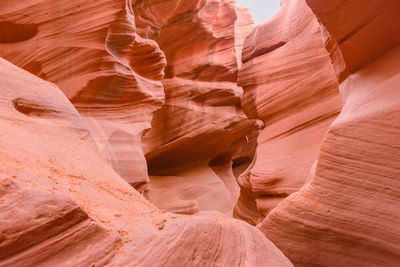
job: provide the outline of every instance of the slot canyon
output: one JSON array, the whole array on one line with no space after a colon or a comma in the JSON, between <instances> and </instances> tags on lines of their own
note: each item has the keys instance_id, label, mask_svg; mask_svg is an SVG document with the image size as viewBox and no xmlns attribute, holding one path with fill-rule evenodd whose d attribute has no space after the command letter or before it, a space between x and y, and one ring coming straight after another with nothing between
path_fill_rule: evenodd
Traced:
<instances>
[{"instance_id":1,"label":"slot canyon","mask_svg":"<svg viewBox=\"0 0 400 267\"><path fill-rule=\"evenodd\" d=\"M257 267L262 266L400 266L400 0L280 0L280 8L275 15L259 24L255 23L249 9L235 0L0 0L0 267L21 266L142 266L146 267L229 266Z\"/></svg>"}]
</instances>

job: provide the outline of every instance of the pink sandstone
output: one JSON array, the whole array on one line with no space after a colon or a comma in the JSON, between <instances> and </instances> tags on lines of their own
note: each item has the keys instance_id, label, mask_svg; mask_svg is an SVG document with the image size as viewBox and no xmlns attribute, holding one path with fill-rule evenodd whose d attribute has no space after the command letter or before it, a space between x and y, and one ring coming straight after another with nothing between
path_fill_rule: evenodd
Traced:
<instances>
[{"instance_id":1,"label":"pink sandstone","mask_svg":"<svg viewBox=\"0 0 400 267\"><path fill-rule=\"evenodd\" d=\"M0 0L0 239L0 266L292 266L291 261L297 266L397 266L400 261L399 189L400 61L400 2L393 0L281 0L281 9L272 19L255 26L248 10L233 0L102 0L96 1ZM249 223L229 218L233 215Z\"/></svg>"},{"instance_id":2,"label":"pink sandstone","mask_svg":"<svg viewBox=\"0 0 400 267\"><path fill-rule=\"evenodd\" d=\"M256 27L246 38L243 51L243 66L239 73L238 84L244 88L242 106L247 115L251 118L257 118L263 121L264 126L258 139L257 155L252 165L239 179L241 193L239 201L235 208L235 216L254 224L259 223L279 202L290 194L299 190L303 185L318 154L320 144L329 125L339 112L341 104L338 92L338 83L328 55L323 45L319 23L304 1L284 1L280 10L272 19Z\"/></svg>"},{"instance_id":3,"label":"pink sandstone","mask_svg":"<svg viewBox=\"0 0 400 267\"><path fill-rule=\"evenodd\" d=\"M113 170L99 152L93 139L77 111L57 87L22 70L0 58L1 91L0 108L2 115L0 122L0 159L2 163L0 167L0 217L1 223L0 266L187 266L191 265L214 266L238 266L242 265L259 266L292 266L285 256L255 228L237 220L194 216L179 216L159 210L151 204Z\"/></svg>"},{"instance_id":4,"label":"pink sandstone","mask_svg":"<svg viewBox=\"0 0 400 267\"><path fill-rule=\"evenodd\" d=\"M286 199L266 217L259 227L293 262L297 266L396 266L400 263L399 215L399 189L400 166L399 162L400 110L399 72L400 52L398 33L400 28L398 16L400 9L400 3L396 1L332 1L327 5L323 1L306 1L321 21L327 46L340 81L340 93L344 104L341 113L331 125L322 143L318 157L306 183L302 189Z\"/></svg>"}]
</instances>

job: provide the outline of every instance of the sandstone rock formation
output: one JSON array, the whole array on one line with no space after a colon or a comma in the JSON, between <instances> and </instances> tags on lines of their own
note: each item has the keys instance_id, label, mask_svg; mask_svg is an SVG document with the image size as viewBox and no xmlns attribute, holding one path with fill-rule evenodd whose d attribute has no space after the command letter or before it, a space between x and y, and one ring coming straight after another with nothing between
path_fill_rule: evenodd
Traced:
<instances>
[{"instance_id":1,"label":"sandstone rock formation","mask_svg":"<svg viewBox=\"0 0 400 267\"><path fill-rule=\"evenodd\" d=\"M400 54L399 37L400 21L398 17L400 6L399 1L331 1L326 6L326 1L308 0L307 2L322 23L326 44L340 81L340 92L344 105L340 115L332 124L323 142L315 165L306 184L299 192L292 195L280 203L266 218L259 227L293 262L297 266L397 266L400 261L399 219L400 215L399 201L400 153L399 143L400 129L400 76L399 71Z\"/></svg>"},{"instance_id":2,"label":"sandstone rock formation","mask_svg":"<svg viewBox=\"0 0 400 267\"><path fill-rule=\"evenodd\" d=\"M0 196L0 266L292 266L291 260L296 266L397 266L400 262L400 193L400 145L400 65L400 2L396 0L282 0L280 13L261 25L255 26L247 9L230 0L77 0L64 2L49 0L2 0L0 4Z\"/></svg>"},{"instance_id":3,"label":"sandstone rock formation","mask_svg":"<svg viewBox=\"0 0 400 267\"><path fill-rule=\"evenodd\" d=\"M168 210L177 210L181 213L193 213L197 211L217 211L228 216L232 216L233 207L237 200L239 192L236 180L231 170L232 160L242 157L252 157L254 150L244 151L236 155L239 148L247 145L246 136L252 131L258 131L258 125L255 120L249 120L239 107L242 91L236 83L238 69L237 54L241 54L241 46L245 35L253 26L252 19L245 9L237 7L234 1L182 1L155 39L165 53L167 61L166 74L162 81L165 93L165 103L154 115L151 128L144 137L146 156L150 174L158 175L152 177L148 192L149 198L156 203L160 203L152 196L157 195L161 202L174 199L177 207L170 206Z\"/></svg>"},{"instance_id":4,"label":"sandstone rock formation","mask_svg":"<svg viewBox=\"0 0 400 267\"><path fill-rule=\"evenodd\" d=\"M44 0L22 1L5 0L0 3L1 16L0 39L0 55L6 59L40 77L57 84L78 110L85 120L102 154L123 177L134 186L138 186L149 181L145 160L140 143L144 130L149 129L153 112L163 104L164 94L161 82L166 64L165 57L155 41L142 38L136 33L134 17L131 1L115 1L103 0L94 2L85 0L61 2Z\"/></svg>"},{"instance_id":5,"label":"sandstone rock formation","mask_svg":"<svg viewBox=\"0 0 400 267\"><path fill-rule=\"evenodd\" d=\"M137 187L148 182L147 168L141 146L142 136L149 127L153 112L164 102L163 74L166 63L164 54L154 40L162 38L160 31L164 24L192 8L193 1L169 1L161 5L166 12L152 12L161 6L153 1L104 1L94 4L86 1L70 2L60 5L56 2L40 0L25 2L1 2L0 54L34 74L59 85L66 97L55 87L1 60L2 114L1 151L2 199L0 210L3 219L0 265L39 266L86 266L95 265L120 266L124 265L143 266L256 266L291 265L284 255L256 229L238 220L200 217L181 217L159 210L148 202L114 172L118 172L132 185ZM246 30L252 27L252 22L243 10L235 6L234 2L199 1L188 26L198 27L199 33L207 37L207 42L199 45L200 54L206 52L214 42L220 43L221 54L228 50L229 57L212 52L208 56L217 56L207 72L207 63L202 63L206 72L198 82L204 86L193 87L197 82L184 77L171 77L172 86L188 86L185 90L194 90L193 102L210 107L203 109L211 114L204 124L218 117L219 112L226 113L219 130L207 126L193 134L211 143L200 149L201 154L192 161L197 165L200 159L201 170L190 168L194 175L190 183L197 175L211 181L209 188L204 187L204 179L190 192L186 192L191 198L196 210L203 209L219 210L227 215L231 212L238 189L230 168L231 157L216 155L211 148L214 143L222 146L217 152L234 153L243 142L247 130L258 126L240 111L241 88L236 87L237 59ZM181 213L174 202L164 208ZM188 124L178 131L193 131ZM209 161L218 156L225 165L221 165L218 157L208 167ZM212 77L215 67L222 76ZM236 12L242 14L241 23L237 22ZM221 14L216 22L208 16ZM161 206L169 201L162 194ZM224 137L230 137L231 141L224 145ZM187 213L187 203L184 201L183 213ZM177 150L186 150L185 146L177 146ZM221 201L219 209L214 201ZM78 111L70 104L68 98Z\"/></svg>"},{"instance_id":6,"label":"sandstone rock formation","mask_svg":"<svg viewBox=\"0 0 400 267\"><path fill-rule=\"evenodd\" d=\"M34 76L0 58L1 95L0 100L0 110L3 115L0 119L0 161L1 187L0 215L1 222L0 266L207 266L292 266L285 256L256 229L243 222L231 219L216 219L192 216L178 216L161 211L148 202L112 169L100 154L82 118L57 87Z\"/></svg>"},{"instance_id":7,"label":"sandstone rock formation","mask_svg":"<svg viewBox=\"0 0 400 267\"><path fill-rule=\"evenodd\" d=\"M149 181L147 163L151 174L167 176L170 191L161 198L164 203L169 197L168 210L177 211L174 206L179 207L180 213L194 213L200 210L214 210L230 217L240 190L231 169L232 160L240 159L239 164L247 164L253 156L255 148L255 137L259 127L255 120L249 120L240 108L241 89L236 84L237 75L244 38L254 25L247 9L238 7L233 0L181 1L114 1L104 0L95 4L82 0L61 5L47 0L20 2L5 1L0 4L4 26L1 33L4 40L0 42L0 55L32 73L57 84L71 101L85 120L102 154L118 173L137 189L143 191ZM157 176L146 194L157 205L161 203L152 197L166 191L157 189ZM183 181L177 182L174 177L187 177ZM211 199L218 197L219 207ZM213 170L217 164L219 170L216 174ZM178 164L178 171L170 170ZM187 191L198 191L195 195ZM164 80L164 66L167 74ZM198 183L194 188L193 179ZM14 36L17 32L22 36Z\"/></svg>"},{"instance_id":8,"label":"sandstone rock formation","mask_svg":"<svg viewBox=\"0 0 400 267\"><path fill-rule=\"evenodd\" d=\"M304 1L284 1L280 10L272 19L256 27L246 38L243 51L243 66L239 73L238 84L244 88L244 95L242 101L242 106L247 115L251 118L257 118L263 121L264 126L258 139L257 156L253 165L238 179L241 187L241 195L235 210L235 216L243 219L253 224L259 223L281 200L302 187L317 156L322 139L329 125L339 112L341 104L338 92L338 84L329 56L324 47L319 25L316 18Z\"/></svg>"}]
</instances>

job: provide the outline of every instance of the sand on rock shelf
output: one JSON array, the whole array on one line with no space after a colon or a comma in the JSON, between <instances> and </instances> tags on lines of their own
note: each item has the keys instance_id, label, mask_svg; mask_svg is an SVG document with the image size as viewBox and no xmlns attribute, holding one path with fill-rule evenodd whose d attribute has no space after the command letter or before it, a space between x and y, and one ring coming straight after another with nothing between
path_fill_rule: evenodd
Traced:
<instances>
[{"instance_id":1,"label":"sand on rock shelf","mask_svg":"<svg viewBox=\"0 0 400 267\"><path fill-rule=\"evenodd\" d=\"M1 0L0 8L0 266L141 266L145 267L230 266L400 266L400 2L396 0L281 0L278 14L256 26L248 9L234 0L73 0Z\"/></svg>"}]
</instances>

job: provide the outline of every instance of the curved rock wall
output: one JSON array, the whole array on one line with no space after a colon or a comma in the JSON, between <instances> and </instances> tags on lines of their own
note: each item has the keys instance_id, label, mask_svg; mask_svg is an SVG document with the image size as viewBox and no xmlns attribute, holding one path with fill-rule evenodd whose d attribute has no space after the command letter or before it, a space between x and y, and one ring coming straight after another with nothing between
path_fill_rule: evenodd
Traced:
<instances>
[{"instance_id":1,"label":"curved rock wall","mask_svg":"<svg viewBox=\"0 0 400 267\"><path fill-rule=\"evenodd\" d=\"M293 266L283 253L297 266L396 266L400 262L399 213L400 104L399 77L400 48L399 29L400 2L393 0L283 0L278 14L261 25L255 26L247 9L237 5L234 0L102 0L94 2L79 0L66 2L43 0L15 1L0 1L0 57L0 84L0 266ZM258 227L228 217L234 216Z\"/></svg>"},{"instance_id":2,"label":"curved rock wall","mask_svg":"<svg viewBox=\"0 0 400 267\"><path fill-rule=\"evenodd\" d=\"M399 163L400 109L399 73L400 51L398 34L400 27L398 16L400 9L400 3L396 1L331 1L327 6L325 1L309 0L307 2L321 21L327 46L340 81L340 93L344 104L341 113L331 125L324 139L316 162L307 182L303 188L280 203L258 227L298 266L396 266L400 262L399 217L399 187L400 167Z\"/></svg>"},{"instance_id":3,"label":"curved rock wall","mask_svg":"<svg viewBox=\"0 0 400 267\"><path fill-rule=\"evenodd\" d=\"M235 208L235 216L254 224L259 223L279 202L290 194L297 191L302 187L313 164L318 154L320 144L329 125L338 114L341 107L340 98L338 94L338 84L329 56L324 47L319 25L310 8L302 1L284 1L280 10L273 18L266 22L257 26L246 38L243 51L243 65L239 73L238 84L244 88L242 106L247 115L251 118L257 118L263 121L264 126L258 138L257 155L252 165L239 179L241 193L239 201Z\"/></svg>"},{"instance_id":4,"label":"curved rock wall","mask_svg":"<svg viewBox=\"0 0 400 267\"><path fill-rule=\"evenodd\" d=\"M249 120L242 111L240 105L242 90L236 83L244 37L254 26L249 12L231 0L188 1L184 0L161 1L112 1L104 0L95 4L82 0L61 5L53 1L36 0L23 3L6 1L1 3L3 27L0 34L4 40L0 42L0 55L32 73L57 84L64 92L84 118L102 154L118 173L137 189L143 192L149 182L148 170L153 175L169 176L167 184L154 177L153 186L149 186L146 195L159 206L169 198L168 210L192 213L202 210L215 210L231 217L240 190L231 169L232 160L241 159L235 164L245 166L253 156L256 144L255 139L259 127L255 120ZM169 189L160 202L150 196L159 195L166 190L155 188L168 185ZM221 205L216 207L212 198L217 198ZM179 182L173 177L187 177ZM13 36L19 31L21 36Z\"/></svg>"},{"instance_id":5,"label":"curved rock wall","mask_svg":"<svg viewBox=\"0 0 400 267\"><path fill-rule=\"evenodd\" d=\"M0 27L0 34L5 40L0 40L0 55L21 67L40 77L57 84L83 116L102 154L127 181L137 187L149 181L145 160L141 147L141 141L144 130L149 128L153 112L160 107L164 100L164 93L161 81L166 63L165 56L155 41L142 38L136 32L134 15L131 1L113 1L105 0L93 2L83 0L66 2L41 0L27 1L7 1L0 2L1 22L5 26ZM17 34L21 36L11 36Z\"/></svg>"},{"instance_id":6,"label":"curved rock wall","mask_svg":"<svg viewBox=\"0 0 400 267\"><path fill-rule=\"evenodd\" d=\"M237 56L240 52L244 36L254 26L251 17L247 10L236 6L235 1L209 1L181 1L155 39L165 53L167 60L166 75L162 81L165 92L165 103L154 115L151 128L144 137L146 156L150 174L157 175L152 177L148 192L148 198L159 205L167 199L175 204L170 203L164 208L182 213L194 213L198 211L217 211L228 216L232 216L233 207L237 200L239 192L236 180L231 170L232 160L242 157L251 158L254 152L254 146L238 152L240 148L248 147L249 132L258 131L258 125L255 120L249 120L240 108L242 90L236 83L238 68Z\"/></svg>"},{"instance_id":7,"label":"curved rock wall","mask_svg":"<svg viewBox=\"0 0 400 267\"><path fill-rule=\"evenodd\" d=\"M0 100L0 123L0 175L0 217L1 223L0 266L156 266L292 266L285 256L255 228L237 220L191 216L179 216L159 210L146 200L113 170L100 154L82 118L58 88L20 69L0 58L1 93Z\"/></svg>"},{"instance_id":8,"label":"curved rock wall","mask_svg":"<svg viewBox=\"0 0 400 267\"><path fill-rule=\"evenodd\" d=\"M233 153L241 145L247 130L255 126L240 110L241 90L235 84L237 69L236 53L241 49L234 37L235 29L243 30L251 26L251 19L246 21L249 25L236 23L234 2L198 1L191 23L207 38L201 54L214 42L222 43L220 54L227 48L230 58L217 55L208 72L217 76L208 80L207 73L202 76L200 90L189 80L182 77L161 82L166 62L164 54L153 39L162 38L160 30L170 20L192 8L193 1L170 1L161 5L155 1L102 1L95 4L82 1L63 3L37 0L26 2L1 2L0 54L33 73L59 85L67 98L53 85L43 81L0 59L1 88L0 107L2 114L0 131L1 187L0 217L3 222L1 229L0 266L55 266L123 266L269 266L273 265L292 266L285 256L255 228L237 220L195 216L189 217L179 216L157 209L140 195L113 170L118 171L130 184L137 187L148 182L147 168L141 145L142 135L150 125L153 112L161 106L164 100L163 83L179 87L183 84L183 93L194 89L193 102L210 114L207 123L218 117L217 113L225 114L223 128L204 127L193 136L205 134L208 138L220 135L219 140L199 149L203 155L188 161L202 160L200 173L193 168L193 173L211 179L210 188L193 186L204 196L189 191L185 193L199 201L191 201L195 208L225 211L227 216L232 208L237 187L230 167L231 157L220 156L208 167L209 161L215 157L211 144L222 144L219 151ZM169 200L163 196L160 206L178 213L189 213L172 202L172 207L161 206ZM227 146L223 146L224 137L232 138ZM149 14L158 16L159 20L148 20ZM167 93L168 100L179 102L179 93L176 100ZM194 130L187 125L180 130L189 132ZM212 195L222 201L218 208ZM209 17L220 13L218 21ZM220 167L219 161L229 164L224 168ZM134 9L140 14L135 22ZM152 12L162 7L166 12ZM220 185L215 191L216 180ZM226 190L226 197L219 195ZM186 150L179 145L175 149ZM67 99L77 108L79 114Z\"/></svg>"}]
</instances>

